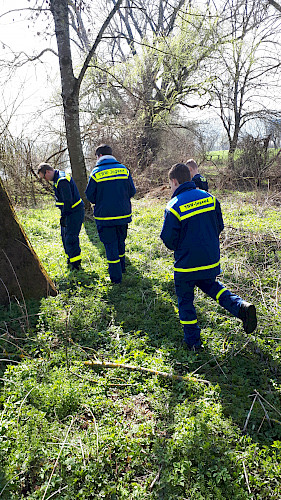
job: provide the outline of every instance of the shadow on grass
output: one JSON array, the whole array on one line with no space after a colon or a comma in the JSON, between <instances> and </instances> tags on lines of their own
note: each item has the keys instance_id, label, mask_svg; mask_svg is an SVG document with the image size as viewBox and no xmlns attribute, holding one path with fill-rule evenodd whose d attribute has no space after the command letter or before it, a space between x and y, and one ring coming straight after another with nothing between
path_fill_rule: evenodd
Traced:
<instances>
[{"instance_id":1,"label":"shadow on grass","mask_svg":"<svg viewBox=\"0 0 281 500\"><path fill-rule=\"evenodd\" d=\"M219 395L225 416L230 418L256 441L269 444L274 440L281 439L281 417L278 413L280 398L278 387L280 383L280 365L253 340L248 343L249 339L243 332L241 321L234 319L242 330L234 336L230 335L228 326L211 324L211 332L218 338L218 343L222 344L222 335L227 338L226 343L222 348L215 351L206 340L204 352L197 355L184 350L181 345L183 334L176 310L177 303L173 280L161 284L152 278L144 277L136 266L126 257L126 272L120 285L109 285L107 300L113 307L115 324L121 326L127 337L130 336L130 349L141 350L142 348L158 355L160 351L169 364L173 366L174 372L182 375L195 372L198 376L208 379L214 386L219 385ZM104 248L99 240L94 222L86 222L85 228L90 239L98 248L101 255L105 256ZM203 309L196 306L199 323L204 327L207 303L203 302ZM257 397L250 414L250 409L254 398L257 393L262 397ZM228 329L223 333L223 327Z\"/></svg>"},{"instance_id":2,"label":"shadow on grass","mask_svg":"<svg viewBox=\"0 0 281 500\"><path fill-rule=\"evenodd\" d=\"M23 304L19 302L11 302L9 307L0 306L0 311L0 359L0 372L2 374L9 362L18 362L28 355L28 351L32 342L30 339L30 335L37 323L41 304L40 300L31 299Z\"/></svg>"},{"instance_id":3,"label":"shadow on grass","mask_svg":"<svg viewBox=\"0 0 281 500\"><path fill-rule=\"evenodd\" d=\"M214 386L219 385L220 400L226 417L230 417L236 424L256 441L266 444L281 438L280 407L280 393L278 388L280 384L280 365L268 354L263 353L257 343L248 339L243 332L241 327L241 334L237 333L234 339L229 338L229 347L225 346L226 351L215 355L208 347L208 340L203 353L195 354L184 350L181 345L182 331L178 316L173 307L176 303L175 294L165 295L165 299L156 292L151 279L141 277L134 266L129 265L122 284L111 289L108 295L109 302L113 303L116 313L116 323L123 325L123 330L133 332L129 335L136 335L135 330L139 330L139 337L144 331L146 338L146 344L155 351L162 349L167 360L173 367L175 372L182 375L195 372L199 376L210 381ZM198 311L199 323L203 324L203 319ZM256 401L249 415L252 403L257 393Z\"/></svg>"}]
</instances>

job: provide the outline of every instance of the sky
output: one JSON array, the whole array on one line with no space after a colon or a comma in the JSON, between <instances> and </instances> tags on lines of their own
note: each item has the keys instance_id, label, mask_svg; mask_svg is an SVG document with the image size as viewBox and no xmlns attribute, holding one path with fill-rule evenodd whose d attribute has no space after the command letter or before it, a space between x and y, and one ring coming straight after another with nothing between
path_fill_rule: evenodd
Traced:
<instances>
[{"instance_id":1,"label":"sky","mask_svg":"<svg viewBox=\"0 0 281 500\"><path fill-rule=\"evenodd\" d=\"M0 80L2 89L2 101L0 105L0 113L4 120L8 120L13 114L9 128L12 133L21 134L22 130L26 133L33 129L35 118L34 113L39 113L42 120L42 111L47 107L46 115L50 112L50 106L46 105L49 96L59 92L60 84L58 61L57 57L49 52L43 55L40 61L24 64L15 71L10 72L8 62L14 58L13 54L21 54L21 60L26 60L25 53L29 56L37 54L47 47L51 47L56 50L55 38L45 40L41 34L47 29L45 16L41 15L35 22L27 19L28 11L16 9L27 9L31 3L26 0L0 0Z\"/></svg>"},{"instance_id":2,"label":"sky","mask_svg":"<svg viewBox=\"0 0 281 500\"><path fill-rule=\"evenodd\" d=\"M53 36L44 36L48 31L48 18L42 13L36 21L28 20L28 8L34 4L36 0L0 0L0 82L2 94L0 102L0 117L5 122L9 122L9 129L11 133L18 136L22 134L27 137L35 136L43 124L48 128L48 122L54 124L58 113L54 106L54 100L58 101L60 97L60 80L58 58L50 52L44 54L39 61L24 64L15 71L11 72L8 63L13 58L13 54L21 54L21 60L26 58L25 54L30 56L36 55L46 48L51 48L55 51L57 50L52 19L51 31ZM91 28L96 29L100 24L104 15L103 11L95 16ZM194 118L189 109L188 114L189 118L199 119L198 111L194 111ZM206 113L200 112L200 119L207 119ZM0 133L3 126L3 121L0 125ZM95 0L92 0L92 5L95 6ZM207 110L209 116L211 111ZM57 124L58 128L61 122Z\"/></svg>"}]
</instances>

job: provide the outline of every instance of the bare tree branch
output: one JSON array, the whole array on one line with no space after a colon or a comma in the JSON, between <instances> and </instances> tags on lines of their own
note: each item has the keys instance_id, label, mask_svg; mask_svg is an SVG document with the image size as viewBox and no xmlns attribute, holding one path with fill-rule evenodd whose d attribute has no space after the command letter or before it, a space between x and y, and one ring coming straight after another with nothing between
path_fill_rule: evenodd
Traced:
<instances>
[{"instance_id":1,"label":"bare tree branch","mask_svg":"<svg viewBox=\"0 0 281 500\"><path fill-rule=\"evenodd\" d=\"M267 0L269 4L273 6L274 8L280 12L281 12L281 5L279 4L274 0Z\"/></svg>"},{"instance_id":2,"label":"bare tree branch","mask_svg":"<svg viewBox=\"0 0 281 500\"><path fill-rule=\"evenodd\" d=\"M99 32L93 45L86 58L82 68L74 86L74 92L79 92L80 87L85 74L89 66L90 62L93 57L98 46L102 38L104 32L108 26L111 20L114 15L118 10L121 5L123 0L118 0L116 4L112 10L107 17L99 31Z\"/></svg>"}]
</instances>

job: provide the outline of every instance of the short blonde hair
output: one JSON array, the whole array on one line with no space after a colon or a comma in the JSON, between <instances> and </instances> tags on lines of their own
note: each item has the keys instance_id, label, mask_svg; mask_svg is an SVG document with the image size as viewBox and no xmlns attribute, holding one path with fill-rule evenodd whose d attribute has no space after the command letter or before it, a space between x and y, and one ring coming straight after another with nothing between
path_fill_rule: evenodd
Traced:
<instances>
[{"instance_id":1,"label":"short blonde hair","mask_svg":"<svg viewBox=\"0 0 281 500\"><path fill-rule=\"evenodd\" d=\"M188 167L189 168L192 170L193 170L193 171L198 169L198 166L195 160L194 159L191 159L187 160L186 164Z\"/></svg>"}]
</instances>

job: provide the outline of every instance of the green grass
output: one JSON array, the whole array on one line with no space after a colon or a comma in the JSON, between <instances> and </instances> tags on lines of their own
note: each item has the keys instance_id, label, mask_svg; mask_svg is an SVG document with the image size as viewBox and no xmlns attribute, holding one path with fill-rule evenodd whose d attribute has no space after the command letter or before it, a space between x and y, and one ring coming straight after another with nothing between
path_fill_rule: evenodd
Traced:
<instances>
[{"instance_id":1,"label":"green grass","mask_svg":"<svg viewBox=\"0 0 281 500\"><path fill-rule=\"evenodd\" d=\"M207 152L206 157L208 160L212 160L216 162L223 162L223 163L227 162L228 156L228 150L213 150L215 151L211 151ZM270 157L274 157L278 153L279 149L269 148L268 147L268 152ZM234 158L236 161L239 157L242 151L241 149L237 148L234 155Z\"/></svg>"},{"instance_id":2,"label":"green grass","mask_svg":"<svg viewBox=\"0 0 281 500\"><path fill-rule=\"evenodd\" d=\"M2 310L0 325L0 343L3 358L10 358L10 363L2 362L0 422L0 493L2 499L131 499L197 500L202 499L277 499L281 498L280 327L280 207L270 205L268 198L237 192L220 198L226 226L222 239L222 281L233 290L257 305L259 325L255 333L247 338L238 319L232 317L201 292L196 291L196 305L206 351L196 355L181 348L182 335L173 283L173 257L159 239L165 202L142 200L133 202L134 221L130 224L127 242L127 270L121 285L111 285L108 275L104 249L98 238L94 222L88 219L81 231L83 270L75 274L68 271L59 234L59 212L53 207L20 211L19 216L40 259L59 290L58 296L27 304L30 322L28 327L22 305L15 303L10 310ZM122 368L92 370L83 363L91 359L133 365L179 375L194 374L187 381L180 381Z\"/></svg>"}]
</instances>

